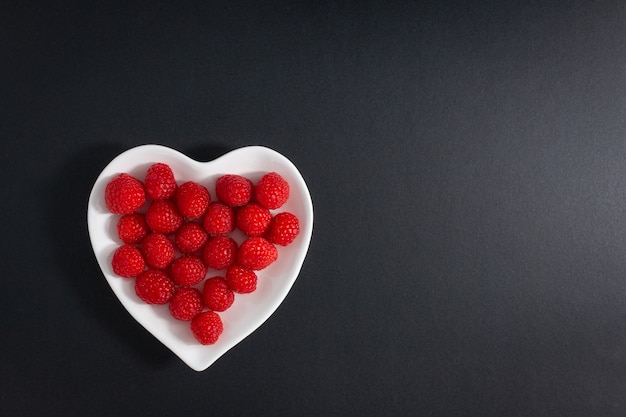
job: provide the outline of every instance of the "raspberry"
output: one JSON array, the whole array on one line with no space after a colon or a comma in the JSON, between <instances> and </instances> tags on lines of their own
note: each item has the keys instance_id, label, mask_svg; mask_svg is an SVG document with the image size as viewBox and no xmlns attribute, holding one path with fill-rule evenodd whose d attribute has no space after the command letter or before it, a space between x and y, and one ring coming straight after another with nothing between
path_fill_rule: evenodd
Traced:
<instances>
[{"instance_id":1,"label":"raspberry","mask_svg":"<svg viewBox=\"0 0 626 417\"><path fill-rule=\"evenodd\" d=\"M256 290L257 282L258 278L255 272L242 266L234 265L229 267L226 273L225 280L229 288L234 292L243 294L252 292Z\"/></svg>"},{"instance_id":2,"label":"raspberry","mask_svg":"<svg viewBox=\"0 0 626 417\"><path fill-rule=\"evenodd\" d=\"M194 288L179 288L174 294L170 301L169 308L170 313L175 319L183 321L190 321L203 310L203 304L202 295L198 289Z\"/></svg>"},{"instance_id":3,"label":"raspberry","mask_svg":"<svg viewBox=\"0 0 626 417\"><path fill-rule=\"evenodd\" d=\"M175 291L175 288L173 283L163 271L157 270L146 270L137 276L135 283L135 291L138 297L148 304L166 304L172 297Z\"/></svg>"},{"instance_id":4,"label":"raspberry","mask_svg":"<svg viewBox=\"0 0 626 417\"><path fill-rule=\"evenodd\" d=\"M271 222L265 237L271 242L278 245L285 246L291 243L296 238L300 231L298 218L294 214L287 212L281 212L274 216Z\"/></svg>"},{"instance_id":5,"label":"raspberry","mask_svg":"<svg viewBox=\"0 0 626 417\"><path fill-rule=\"evenodd\" d=\"M146 221L148 225L153 232L167 234L175 232L181 225L184 220L176 206L171 200L154 200L150 205L146 214Z\"/></svg>"},{"instance_id":6,"label":"raspberry","mask_svg":"<svg viewBox=\"0 0 626 417\"><path fill-rule=\"evenodd\" d=\"M207 241L208 237L207 233L200 224L192 222L186 222L180 227L175 236L175 241L176 245L181 252L186 254L193 253L201 249Z\"/></svg>"},{"instance_id":7,"label":"raspberry","mask_svg":"<svg viewBox=\"0 0 626 417\"><path fill-rule=\"evenodd\" d=\"M123 172L113 179L106 185L105 192L105 202L106 206L111 213L118 214L127 214L135 211L142 207L146 200L146 194L142 183L135 178Z\"/></svg>"},{"instance_id":8,"label":"raspberry","mask_svg":"<svg viewBox=\"0 0 626 417\"><path fill-rule=\"evenodd\" d=\"M126 244L116 249L113 255L112 264L113 272L121 277L130 278L136 277L138 275L145 269L145 262L139 249L134 246L129 244Z\"/></svg>"},{"instance_id":9,"label":"raspberry","mask_svg":"<svg viewBox=\"0 0 626 417\"><path fill-rule=\"evenodd\" d=\"M223 331L223 325L220 316L216 313L212 311L206 311L196 316L191 322L190 328L195 338L203 345L210 345L216 342Z\"/></svg>"},{"instance_id":10,"label":"raspberry","mask_svg":"<svg viewBox=\"0 0 626 417\"><path fill-rule=\"evenodd\" d=\"M235 222L233 209L219 202L215 202L210 204L207 211L202 220L204 228L210 236L226 235L230 233L234 230Z\"/></svg>"},{"instance_id":11,"label":"raspberry","mask_svg":"<svg viewBox=\"0 0 626 417\"><path fill-rule=\"evenodd\" d=\"M276 247L270 242L264 238L260 237L251 237L244 241L238 249L237 260L240 265L251 270L260 270L265 268L277 259L278 255Z\"/></svg>"},{"instance_id":12,"label":"raspberry","mask_svg":"<svg viewBox=\"0 0 626 417\"><path fill-rule=\"evenodd\" d=\"M234 293L228 286L223 277L213 277L206 280L203 289L203 297L205 305L211 310L221 312L226 310L234 303Z\"/></svg>"},{"instance_id":13,"label":"raspberry","mask_svg":"<svg viewBox=\"0 0 626 417\"><path fill-rule=\"evenodd\" d=\"M191 255L185 255L174 260L170 267L170 275L172 280L177 284L183 286L191 286L196 284L203 280L207 272L207 268L199 257Z\"/></svg>"},{"instance_id":14,"label":"raspberry","mask_svg":"<svg viewBox=\"0 0 626 417\"><path fill-rule=\"evenodd\" d=\"M246 204L251 200L253 187L252 181L240 175L227 174L220 177L216 183L216 194L219 200L232 207L242 206Z\"/></svg>"},{"instance_id":15,"label":"raspberry","mask_svg":"<svg viewBox=\"0 0 626 417\"><path fill-rule=\"evenodd\" d=\"M143 214L137 213L129 213L120 217L117 224L117 229L118 235L121 241L127 244L132 244L139 243L149 232L149 228Z\"/></svg>"},{"instance_id":16,"label":"raspberry","mask_svg":"<svg viewBox=\"0 0 626 417\"><path fill-rule=\"evenodd\" d=\"M173 196L176 190L177 186L174 175L171 169L167 164L161 163L156 163L148 168L145 178L144 183L147 195L156 200L159 199L167 199Z\"/></svg>"},{"instance_id":17,"label":"raspberry","mask_svg":"<svg viewBox=\"0 0 626 417\"><path fill-rule=\"evenodd\" d=\"M255 197L257 202L262 206L271 210L279 208L288 200L290 190L289 185L285 179L276 172L271 172L264 175L257 183L254 188Z\"/></svg>"},{"instance_id":18,"label":"raspberry","mask_svg":"<svg viewBox=\"0 0 626 417\"><path fill-rule=\"evenodd\" d=\"M141 248L147 265L154 268L161 269L165 269L174 260L175 254L174 246L170 240L165 235L157 233L151 233L144 238L141 244Z\"/></svg>"},{"instance_id":19,"label":"raspberry","mask_svg":"<svg viewBox=\"0 0 626 417\"><path fill-rule=\"evenodd\" d=\"M216 236L209 240L203 250L203 260L208 267L218 270L226 269L229 266L235 262L237 250L237 243L232 238L225 236Z\"/></svg>"},{"instance_id":20,"label":"raspberry","mask_svg":"<svg viewBox=\"0 0 626 417\"><path fill-rule=\"evenodd\" d=\"M236 226L245 234L252 237L256 236L260 236L264 234L268 228L272 218L272 216L269 210L255 203L251 203L238 209L236 215Z\"/></svg>"},{"instance_id":21,"label":"raspberry","mask_svg":"<svg viewBox=\"0 0 626 417\"><path fill-rule=\"evenodd\" d=\"M208 190L203 186L195 182L189 181L182 184L178 189L175 196L176 203L182 215L187 218L199 218L204 214L208 207L211 198Z\"/></svg>"}]
</instances>

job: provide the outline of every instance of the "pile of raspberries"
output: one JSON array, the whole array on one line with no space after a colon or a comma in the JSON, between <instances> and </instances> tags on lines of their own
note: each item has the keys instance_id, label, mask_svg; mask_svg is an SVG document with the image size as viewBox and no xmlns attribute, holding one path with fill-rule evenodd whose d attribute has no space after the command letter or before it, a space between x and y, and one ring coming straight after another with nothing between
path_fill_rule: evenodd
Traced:
<instances>
[{"instance_id":1,"label":"pile of raspberries","mask_svg":"<svg viewBox=\"0 0 626 417\"><path fill-rule=\"evenodd\" d=\"M117 233L122 244L113 252L112 263L113 272L120 277L134 280L136 296L148 304L169 305L170 314L174 319L190 322L190 330L198 342L204 345L215 344L223 330L223 323L218 313L227 310L233 303L236 295L254 292L257 286L257 271L264 269L279 258L276 245L285 246L293 242L299 232L299 219L290 212L271 212L280 208L289 199L289 183L276 172L265 173L256 184L244 176L232 174L221 175L216 181L214 202L208 189L200 183L192 181L177 183L171 167L158 161L148 168L143 182L127 173L121 173L108 182L105 189L105 204L110 212L119 216L117 223ZM246 238L239 244L230 236L237 227Z\"/></svg>"}]
</instances>

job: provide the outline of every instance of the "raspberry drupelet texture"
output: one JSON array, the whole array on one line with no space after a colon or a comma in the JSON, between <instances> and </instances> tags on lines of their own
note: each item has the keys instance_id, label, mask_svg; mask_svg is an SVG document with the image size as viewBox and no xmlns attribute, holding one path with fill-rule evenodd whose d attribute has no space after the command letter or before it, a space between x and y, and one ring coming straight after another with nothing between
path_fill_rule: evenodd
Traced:
<instances>
[{"instance_id":1,"label":"raspberry drupelet texture","mask_svg":"<svg viewBox=\"0 0 626 417\"><path fill-rule=\"evenodd\" d=\"M129 244L135 244L140 242L150 231L144 215L136 212L122 215L118 221L117 228L118 236L122 242Z\"/></svg>"},{"instance_id":2,"label":"raspberry drupelet texture","mask_svg":"<svg viewBox=\"0 0 626 417\"><path fill-rule=\"evenodd\" d=\"M287 212L282 212L275 215L272 219L265 237L271 242L282 246L286 246L293 242L298 235L300 230L298 218L294 214Z\"/></svg>"},{"instance_id":3,"label":"raspberry drupelet texture","mask_svg":"<svg viewBox=\"0 0 626 417\"><path fill-rule=\"evenodd\" d=\"M154 200L150 205L146 214L146 221L149 227L153 232L167 234L173 233L183 224L183 218L174 202L170 200Z\"/></svg>"},{"instance_id":4,"label":"raspberry drupelet texture","mask_svg":"<svg viewBox=\"0 0 626 417\"><path fill-rule=\"evenodd\" d=\"M188 181L181 185L176 192L175 196L175 200L178 208L183 217L190 219L200 218L206 211L211 199L209 191L202 185L192 181Z\"/></svg>"},{"instance_id":5,"label":"raspberry drupelet texture","mask_svg":"<svg viewBox=\"0 0 626 417\"><path fill-rule=\"evenodd\" d=\"M192 255L183 255L172 262L169 270L171 279L178 285L183 286L192 286L202 281L205 277L207 273L207 268L200 257Z\"/></svg>"},{"instance_id":6,"label":"raspberry drupelet texture","mask_svg":"<svg viewBox=\"0 0 626 417\"><path fill-rule=\"evenodd\" d=\"M222 312L228 309L234 302L234 293L228 286L224 278L217 276L208 279L205 281L203 289L203 299L206 306L211 310L219 312Z\"/></svg>"},{"instance_id":7,"label":"raspberry drupelet texture","mask_svg":"<svg viewBox=\"0 0 626 417\"><path fill-rule=\"evenodd\" d=\"M288 182L279 174L275 172L271 172L264 175L257 183L254 188L254 195L257 202L262 206L271 210L280 208L289 198L290 190Z\"/></svg>"},{"instance_id":8,"label":"raspberry drupelet texture","mask_svg":"<svg viewBox=\"0 0 626 417\"><path fill-rule=\"evenodd\" d=\"M210 239L205 246L203 250L203 260L208 267L218 270L222 270L233 264L236 260L237 244L235 240L227 236L217 236Z\"/></svg>"},{"instance_id":9,"label":"raspberry drupelet texture","mask_svg":"<svg viewBox=\"0 0 626 417\"><path fill-rule=\"evenodd\" d=\"M135 291L138 297L148 304L165 304L169 302L175 291L175 287L173 283L163 271L159 270L151 270L149 269L138 275L135 280Z\"/></svg>"},{"instance_id":10,"label":"raspberry drupelet texture","mask_svg":"<svg viewBox=\"0 0 626 417\"><path fill-rule=\"evenodd\" d=\"M266 232L272 219L272 216L269 210L255 203L251 203L239 208L236 213L236 226L245 234L252 237L261 236Z\"/></svg>"},{"instance_id":11,"label":"raspberry drupelet texture","mask_svg":"<svg viewBox=\"0 0 626 417\"><path fill-rule=\"evenodd\" d=\"M191 322L190 328L195 338L203 345L210 345L216 343L223 331L223 324L219 315L212 311L206 311L196 316Z\"/></svg>"},{"instance_id":12,"label":"raspberry drupelet texture","mask_svg":"<svg viewBox=\"0 0 626 417\"><path fill-rule=\"evenodd\" d=\"M225 280L229 288L234 292L242 294L250 293L256 290L258 278L254 271L238 265L233 265L227 269Z\"/></svg>"},{"instance_id":13,"label":"raspberry drupelet texture","mask_svg":"<svg viewBox=\"0 0 626 417\"><path fill-rule=\"evenodd\" d=\"M144 184L147 195L153 199L167 199L173 196L177 188L176 180L170 166L164 163L156 163L151 166L148 169L145 177Z\"/></svg>"},{"instance_id":14,"label":"raspberry drupelet texture","mask_svg":"<svg viewBox=\"0 0 626 417\"><path fill-rule=\"evenodd\" d=\"M186 222L177 231L174 240L177 247L182 253L189 254L196 252L202 249L208 240L208 234L200 224L193 222Z\"/></svg>"},{"instance_id":15,"label":"raspberry drupelet texture","mask_svg":"<svg viewBox=\"0 0 626 417\"><path fill-rule=\"evenodd\" d=\"M189 321L191 320L202 311L203 307L202 293L196 288L179 288L172 297L169 303L169 309L170 313L175 319L183 321Z\"/></svg>"},{"instance_id":16,"label":"raspberry drupelet texture","mask_svg":"<svg viewBox=\"0 0 626 417\"><path fill-rule=\"evenodd\" d=\"M276 247L266 239L261 237L251 237L244 241L240 246L237 253L237 263L246 268L253 270L261 270L267 267L277 259L278 255Z\"/></svg>"},{"instance_id":17,"label":"raspberry drupelet texture","mask_svg":"<svg viewBox=\"0 0 626 417\"><path fill-rule=\"evenodd\" d=\"M175 255L175 251L173 243L165 235L158 233L149 233L143 240L141 244L141 249L147 265L153 268L160 269L166 269L174 259Z\"/></svg>"},{"instance_id":18,"label":"raspberry drupelet texture","mask_svg":"<svg viewBox=\"0 0 626 417\"><path fill-rule=\"evenodd\" d=\"M217 179L216 186L216 194L219 200L228 206L235 207L242 206L248 203L252 199L253 186L252 182L248 179L240 175L226 174Z\"/></svg>"},{"instance_id":19,"label":"raspberry drupelet texture","mask_svg":"<svg viewBox=\"0 0 626 417\"><path fill-rule=\"evenodd\" d=\"M235 216L232 208L220 202L212 202L209 206L202 220L203 226L209 235L212 236L227 235L233 231L235 227Z\"/></svg>"},{"instance_id":20,"label":"raspberry drupelet texture","mask_svg":"<svg viewBox=\"0 0 626 417\"><path fill-rule=\"evenodd\" d=\"M112 268L114 273L125 278L133 278L140 274L145 268L145 261L139 249L133 245L125 244L116 249L113 255L112 262Z\"/></svg>"},{"instance_id":21,"label":"raspberry drupelet texture","mask_svg":"<svg viewBox=\"0 0 626 417\"><path fill-rule=\"evenodd\" d=\"M105 204L110 212L116 214L126 214L134 212L142 207L146 200L146 196L143 184L137 179L126 173L121 173L106 185L105 192Z\"/></svg>"}]
</instances>

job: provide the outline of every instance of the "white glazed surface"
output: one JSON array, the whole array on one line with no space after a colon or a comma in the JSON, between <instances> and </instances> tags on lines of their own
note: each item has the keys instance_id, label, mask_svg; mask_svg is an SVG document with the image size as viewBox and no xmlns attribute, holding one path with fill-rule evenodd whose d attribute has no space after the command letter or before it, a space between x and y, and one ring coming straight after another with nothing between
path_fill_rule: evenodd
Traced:
<instances>
[{"instance_id":1,"label":"white glazed surface","mask_svg":"<svg viewBox=\"0 0 626 417\"><path fill-rule=\"evenodd\" d=\"M111 161L98 177L90 194L87 214L89 234L94 252L103 274L120 302L135 319L190 367L197 371L205 370L221 356L263 324L284 300L299 274L307 252L313 228L313 209L310 194L303 178L295 166L285 157L273 150L258 146L240 148L209 162L198 162L173 149L158 145L144 145L127 150ZM196 181L206 186L211 193L212 201L216 200L214 191L217 178L224 174L239 174L247 177L255 183L263 173L274 171L279 173L290 183L290 198L284 206L272 212L288 211L295 214L300 220L300 233L294 242L286 247L278 246L278 260L264 270L258 272L258 284L255 292L248 294L236 294L234 304L224 312L220 313L225 330L214 345L205 346L198 343L191 333L188 322L182 322L171 318L167 305L148 305L141 301L134 292L134 279L121 278L113 273L111 265L112 254L121 243L116 232L116 226L119 216L109 213L104 204L104 191L107 183L120 173L126 172L143 181L147 167L156 162L163 162L171 167L179 184L185 181ZM223 276L224 271L210 270L206 276ZM234 238L240 243L243 237L235 233Z\"/></svg>"}]
</instances>

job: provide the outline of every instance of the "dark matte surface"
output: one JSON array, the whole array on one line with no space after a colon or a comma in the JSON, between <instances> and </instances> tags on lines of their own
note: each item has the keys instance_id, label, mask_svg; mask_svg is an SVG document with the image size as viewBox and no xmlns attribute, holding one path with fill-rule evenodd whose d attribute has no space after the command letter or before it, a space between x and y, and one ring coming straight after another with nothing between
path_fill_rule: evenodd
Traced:
<instances>
[{"instance_id":1,"label":"dark matte surface","mask_svg":"<svg viewBox=\"0 0 626 417\"><path fill-rule=\"evenodd\" d=\"M0 412L2 416L240 415L305 416L622 416L626 414L626 10L623 1L494 2L445 2L336 5L313 2L305 6L170 5L164 2L70 6L12 2L0 11L0 123L3 208ZM261 328L204 372L196 374L131 319L103 279L89 245L86 224L87 194L100 171L117 153L143 143L162 143L203 161L244 145L261 144L283 153L299 167L311 190L316 216L312 245L298 280L280 309Z\"/></svg>"}]
</instances>

